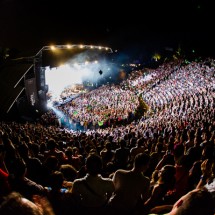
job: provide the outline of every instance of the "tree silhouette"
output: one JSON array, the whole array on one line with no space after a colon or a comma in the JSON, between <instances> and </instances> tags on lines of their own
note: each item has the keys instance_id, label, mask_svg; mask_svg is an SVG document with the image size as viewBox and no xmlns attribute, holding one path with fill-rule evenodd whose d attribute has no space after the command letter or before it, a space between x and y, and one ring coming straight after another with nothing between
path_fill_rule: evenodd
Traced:
<instances>
[{"instance_id":1,"label":"tree silhouette","mask_svg":"<svg viewBox=\"0 0 215 215\"><path fill-rule=\"evenodd\" d=\"M148 105L145 103L142 97L142 94L140 94L138 98L139 104L137 108L135 113L135 117L136 119L140 119L141 117L145 115L145 114L149 109Z\"/></svg>"}]
</instances>

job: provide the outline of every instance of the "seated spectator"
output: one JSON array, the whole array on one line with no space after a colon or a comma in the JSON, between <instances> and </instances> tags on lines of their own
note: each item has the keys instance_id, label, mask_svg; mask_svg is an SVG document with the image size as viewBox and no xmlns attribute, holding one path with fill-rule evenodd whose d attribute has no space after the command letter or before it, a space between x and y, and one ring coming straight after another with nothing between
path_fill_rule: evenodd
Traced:
<instances>
[{"instance_id":1,"label":"seated spectator","mask_svg":"<svg viewBox=\"0 0 215 215\"><path fill-rule=\"evenodd\" d=\"M146 140L142 137L143 138L139 138L137 141L135 146L130 149L131 159L132 163L136 155L140 153L144 153L145 151L144 145L145 141Z\"/></svg>"},{"instance_id":2,"label":"seated spectator","mask_svg":"<svg viewBox=\"0 0 215 215\"><path fill-rule=\"evenodd\" d=\"M24 160L25 164L26 162L27 170L28 170L26 174L27 177L31 180L36 182L37 183L42 183L41 174L40 174L42 171L42 164L40 160L38 158L30 156L30 151L28 146L25 142L21 142L19 146L18 147L18 151L20 155Z\"/></svg>"},{"instance_id":3,"label":"seated spectator","mask_svg":"<svg viewBox=\"0 0 215 215\"><path fill-rule=\"evenodd\" d=\"M175 187L175 191L173 195L172 193L172 199L174 195L175 200L173 202L177 201L179 198L187 193L189 188L189 171L192 166L191 167L190 157L187 155L183 155L185 156L182 156L179 162L175 164L176 172L175 176L176 178Z\"/></svg>"},{"instance_id":4,"label":"seated spectator","mask_svg":"<svg viewBox=\"0 0 215 215\"><path fill-rule=\"evenodd\" d=\"M117 168L127 169L128 167L128 166L130 159L130 151L125 140L123 139L121 139L119 143L120 145L120 147L115 150L115 156L114 161Z\"/></svg>"},{"instance_id":5,"label":"seated spectator","mask_svg":"<svg viewBox=\"0 0 215 215\"><path fill-rule=\"evenodd\" d=\"M48 199L51 204L54 211L55 215L66 215L70 213L71 211L76 214L77 206L77 202L75 202L75 200L69 192L70 191L70 187L71 186L67 187L64 178L63 173L59 172L60 171L56 171L52 173L50 179L51 179L50 183L51 182L49 189L48 196L47 194Z\"/></svg>"},{"instance_id":6,"label":"seated spectator","mask_svg":"<svg viewBox=\"0 0 215 215\"><path fill-rule=\"evenodd\" d=\"M104 167L106 167L109 162L113 162L113 161L115 154L115 153L112 149L111 144L110 142L106 142L105 145L105 147L101 150L100 155L102 159Z\"/></svg>"},{"instance_id":7,"label":"seated spectator","mask_svg":"<svg viewBox=\"0 0 215 215\"><path fill-rule=\"evenodd\" d=\"M14 171L12 175L10 172L8 180L12 191L15 191L20 193L24 197L30 199L28 200L32 200L33 195L46 195L47 191L47 189L43 186L33 181L26 177L27 168L25 162L22 160L24 159L17 159L14 165Z\"/></svg>"},{"instance_id":8,"label":"seated spectator","mask_svg":"<svg viewBox=\"0 0 215 215\"><path fill-rule=\"evenodd\" d=\"M175 178L176 170L174 166L172 165L165 165L159 172L158 176L158 180L156 184L153 187L151 195L149 199L144 204L147 210L149 210L154 207L160 205L162 205L166 204L165 201L165 197L167 194L167 192L173 189L175 184L176 179Z\"/></svg>"},{"instance_id":9,"label":"seated spectator","mask_svg":"<svg viewBox=\"0 0 215 215\"><path fill-rule=\"evenodd\" d=\"M65 180L68 182L72 182L77 178L78 172L73 166L68 164L63 164L65 165L61 165L59 170L60 170L61 173L62 171Z\"/></svg>"},{"instance_id":10,"label":"seated spectator","mask_svg":"<svg viewBox=\"0 0 215 215\"><path fill-rule=\"evenodd\" d=\"M47 186L47 188L50 184L50 177L53 172L59 169L59 163L58 159L54 156L50 156L48 157L47 157L45 161L43 163L43 169L41 173L40 173L42 176L42 184L43 186Z\"/></svg>"},{"instance_id":11,"label":"seated spectator","mask_svg":"<svg viewBox=\"0 0 215 215\"><path fill-rule=\"evenodd\" d=\"M53 139L49 139L47 142L47 145L48 151L45 151L44 154L45 159L51 156L55 156L58 160L60 164L63 164L65 161L65 155L63 151L59 150L57 142Z\"/></svg>"},{"instance_id":12,"label":"seated spectator","mask_svg":"<svg viewBox=\"0 0 215 215\"><path fill-rule=\"evenodd\" d=\"M165 153L165 151L163 151L163 144L162 142L158 142L155 147L155 151L151 153L150 154L150 162L149 167L146 173L146 174L149 178L152 174L152 173L159 162L163 157Z\"/></svg>"},{"instance_id":13,"label":"seated spectator","mask_svg":"<svg viewBox=\"0 0 215 215\"><path fill-rule=\"evenodd\" d=\"M80 208L81 214L100 214L104 211L104 207L106 204L111 195L114 191L114 186L112 180L109 178L103 178L100 174L102 170L102 162L101 157L96 154L92 153L87 157L86 162L86 169L87 173L85 177L81 178L75 180L73 184L72 193L75 196L79 199L81 203Z\"/></svg>"},{"instance_id":14,"label":"seated spectator","mask_svg":"<svg viewBox=\"0 0 215 215\"><path fill-rule=\"evenodd\" d=\"M196 188L201 188L203 187L207 189L213 195L214 201L215 203L215 162L213 159L212 161L207 159L203 161L201 165L202 177L201 175L200 180Z\"/></svg>"},{"instance_id":15,"label":"seated spectator","mask_svg":"<svg viewBox=\"0 0 215 215\"><path fill-rule=\"evenodd\" d=\"M139 204L141 207L149 196L150 179L145 176L144 177L144 173L147 169L149 164L150 158L147 154L143 153L139 153L135 158L133 164L133 168L130 170L126 170L120 169L115 172L113 178L113 182L115 187L115 191L111 198L110 199L108 204L110 208L110 213L119 214L119 212L125 215L125 214L129 214L130 215L138 210L142 210L142 207L139 208Z\"/></svg>"},{"instance_id":16,"label":"seated spectator","mask_svg":"<svg viewBox=\"0 0 215 215\"><path fill-rule=\"evenodd\" d=\"M188 186L188 191L190 191L196 188L198 183L199 183L199 180L202 174L201 169L201 161L198 161L194 162L194 163L192 167L189 171Z\"/></svg>"},{"instance_id":17,"label":"seated spectator","mask_svg":"<svg viewBox=\"0 0 215 215\"><path fill-rule=\"evenodd\" d=\"M84 164L83 160L84 162L83 156L80 152L78 147L73 147L73 153L72 158L73 162L72 164L78 171L81 167L83 163Z\"/></svg>"}]
</instances>

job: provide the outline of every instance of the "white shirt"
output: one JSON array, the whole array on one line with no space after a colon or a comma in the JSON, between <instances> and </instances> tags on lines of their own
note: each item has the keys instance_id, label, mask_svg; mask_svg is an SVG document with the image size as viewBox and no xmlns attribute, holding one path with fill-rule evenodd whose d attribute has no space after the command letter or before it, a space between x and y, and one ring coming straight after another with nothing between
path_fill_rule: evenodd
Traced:
<instances>
[{"instance_id":1,"label":"white shirt","mask_svg":"<svg viewBox=\"0 0 215 215\"><path fill-rule=\"evenodd\" d=\"M215 177L211 183L204 184L206 185L203 187L207 188L207 190L211 193L212 193L214 200L215 198Z\"/></svg>"},{"instance_id":2,"label":"white shirt","mask_svg":"<svg viewBox=\"0 0 215 215\"><path fill-rule=\"evenodd\" d=\"M114 185L111 179L109 178L104 178L100 175L94 176L88 174L84 177L79 179L74 180L73 186L72 193L81 197L81 201L83 206L86 207L99 207L105 205L105 204L111 195L114 191Z\"/></svg>"}]
</instances>

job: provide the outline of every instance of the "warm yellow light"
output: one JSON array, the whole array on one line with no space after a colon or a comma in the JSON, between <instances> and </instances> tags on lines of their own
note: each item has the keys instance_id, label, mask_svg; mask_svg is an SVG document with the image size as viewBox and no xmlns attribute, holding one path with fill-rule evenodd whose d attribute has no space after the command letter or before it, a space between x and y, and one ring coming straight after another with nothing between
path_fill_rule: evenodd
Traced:
<instances>
[{"instance_id":1,"label":"warm yellow light","mask_svg":"<svg viewBox=\"0 0 215 215\"><path fill-rule=\"evenodd\" d=\"M51 48L51 50L55 50L56 49L55 46L52 45Z\"/></svg>"},{"instance_id":2,"label":"warm yellow light","mask_svg":"<svg viewBox=\"0 0 215 215\"><path fill-rule=\"evenodd\" d=\"M160 60L161 59L161 55L159 53L155 53L152 58L156 61Z\"/></svg>"},{"instance_id":3,"label":"warm yellow light","mask_svg":"<svg viewBox=\"0 0 215 215\"><path fill-rule=\"evenodd\" d=\"M82 45L80 45L80 48L84 48L84 46Z\"/></svg>"},{"instance_id":4,"label":"warm yellow light","mask_svg":"<svg viewBox=\"0 0 215 215\"><path fill-rule=\"evenodd\" d=\"M73 48L72 47L72 46L68 44L67 47L69 49Z\"/></svg>"}]
</instances>

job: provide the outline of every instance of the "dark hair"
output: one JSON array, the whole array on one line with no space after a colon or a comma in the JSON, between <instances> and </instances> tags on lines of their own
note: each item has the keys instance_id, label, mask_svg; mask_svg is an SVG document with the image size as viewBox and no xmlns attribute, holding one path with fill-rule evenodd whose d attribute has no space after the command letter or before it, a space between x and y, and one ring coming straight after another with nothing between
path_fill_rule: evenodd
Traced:
<instances>
[{"instance_id":1,"label":"dark hair","mask_svg":"<svg viewBox=\"0 0 215 215\"><path fill-rule=\"evenodd\" d=\"M52 139L49 139L47 143L47 147L49 150L53 150L57 145L56 141L55 140L51 138Z\"/></svg>"},{"instance_id":2,"label":"dark hair","mask_svg":"<svg viewBox=\"0 0 215 215\"><path fill-rule=\"evenodd\" d=\"M0 152L4 152L5 151L5 147L4 144L0 144Z\"/></svg>"},{"instance_id":3,"label":"dark hair","mask_svg":"<svg viewBox=\"0 0 215 215\"><path fill-rule=\"evenodd\" d=\"M90 153L87 158L86 161L86 166L88 173L92 175L96 175L100 173L101 173L102 167L102 160L100 156L94 153Z\"/></svg>"},{"instance_id":4,"label":"dark hair","mask_svg":"<svg viewBox=\"0 0 215 215\"><path fill-rule=\"evenodd\" d=\"M167 185L168 185L168 187L172 189L174 186L176 181L175 176L176 172L176 168L172 165L166 165L164 166L163 166L160 172L159 179L159 181Z\"/></svg>"},{"instance_id":5,"label":"dark hair","mask_svg":"<svg viewBox=\"0 0 215 215\"><path fill-rule=\"evenodd\" d=\"M136 155L134 161L134 166L138 168L139 167L144 166L148 164L150 160L150 156L145 153L140 153Z\"/></svg>"},{"instance_id":6,"label":"dark hair","mask_svg":"<svg viewBox=\"0 0 215 215\"><path fill-rule=\"evenodd\" d=\"M50 182L51 187L55 190L57 190L63 187L64 176L62 172L58 171L54 171L51 175L51 179Z\"/></svg>"},{"instance_id":7,"label":"dark hair","mask_svg":"<svg viewBox=\"0 0 215 215\"><path fill-rule=\"evenodd\" d=\"M13 169L10 174L10 176L17 178L21 177L25 174L27 166L26 165L25 161L21 158L17 158L14 163Z\"/></svg>"},{"instance_id":8,"label":"dark hair","mask_svg":"<svg viewBox=\"0 0 215 215\"><path fill-rule=\"evenodd\" d=\"M60 170L63 174L65 179L69 181L74 181L72 180L76 179L78 172L72 165L68 164L64 164L60 166Z\"/></svg>"}]
</instances>

